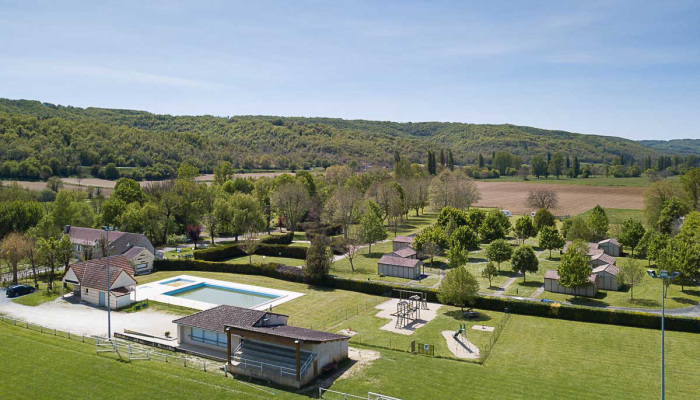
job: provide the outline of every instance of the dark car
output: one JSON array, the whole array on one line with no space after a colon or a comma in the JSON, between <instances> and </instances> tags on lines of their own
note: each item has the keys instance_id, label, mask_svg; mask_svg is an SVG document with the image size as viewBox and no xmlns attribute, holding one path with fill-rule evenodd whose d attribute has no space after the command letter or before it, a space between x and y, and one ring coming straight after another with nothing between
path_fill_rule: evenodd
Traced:
<instances>
[{"instance_id":1,"label":"dark car","mask_svg":"<svg viewBox=\"0 0 700 400\"><path fill-rule=\"evenodd\" d=\"M7 288L6 292L6 296L9 298L17 297L20 296L35 292L36 289L34 287L26 285L15 285Z\"/></svg>"}]
</instances>

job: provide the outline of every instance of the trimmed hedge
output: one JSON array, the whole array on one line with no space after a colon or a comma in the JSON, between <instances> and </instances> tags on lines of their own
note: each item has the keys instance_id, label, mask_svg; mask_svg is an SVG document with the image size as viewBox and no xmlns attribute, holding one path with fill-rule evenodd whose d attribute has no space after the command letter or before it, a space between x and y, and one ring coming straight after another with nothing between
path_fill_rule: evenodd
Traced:
<instances>
[{"instance_id":1,"label":"trimmed hedge","mask_svg":"<svg viewBox=\"0 0 700 400\"><path fill-rule=\"evenodd\" d=\"M271 235L261 239L261 243L270 244L277 244L281 245L286 244L292 244L294 236L292 232L287 233L278 235Z\"/></svg>"},{"instance_id":2,"label":"trimmed hedge","mask_svg":"<svg viewBox=\"0 0 700 400\"><path fill-rule=\"evenodd\" d=\"M194 251L194 259L204 261L219 261L227 259L245 256L246 254L241 247L241 243L236 243ZM261 243L253 254L260 255L291 258L302 259L306 259L307 248L303 247L292 247L285 245Z\"/></svg>"},{"instance_id":3,"label":"trimmed hedge","mask_svg":"<svg viewBox=\"0 0 700 400\"><path fill-rule=\"evenodd\" d=\"M299 225L305 233L307 240L313 240L315 236L320 234L326 236L334 236L338 235L342 233L342 225L321 224L319 225L315 223L304 223Z\"/></svg>"},{"instance_id":4,"label":"trimmed hedge","mask_svg":"<svg viewBox=\"0 0 700 400\"><path fill-rule=\"evenodd\" d=\"M474 308L502 312L506 309L515 314L552 318L582 322L597 323L652 329L660 329L661 316L656 314L615 310L593 307L551 304L493 296L478 296ZM278 264L232 264L194 260L155 260L154 269L158 271L192 271L225 272L253 275L263 275L273 278L296 282L312 283L299 268L285 266ZM391 296L394 289L403 289L425 292L428 302L438 302L437 290L429 288L417 288L391 284L369 280L355 280L330 276L313 284L319 286L380 296ZM665 316L665 326L667 330L695 333L700 333L700 318L693 318L673 316Z\"/></svg>"}]
</instances>

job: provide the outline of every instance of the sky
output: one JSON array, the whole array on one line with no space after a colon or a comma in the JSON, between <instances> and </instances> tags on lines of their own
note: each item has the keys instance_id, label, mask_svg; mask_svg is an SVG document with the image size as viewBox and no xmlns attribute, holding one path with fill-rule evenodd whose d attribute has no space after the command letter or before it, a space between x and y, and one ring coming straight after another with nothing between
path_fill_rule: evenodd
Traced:
<instances>
[{"instance_id":1,"label":"sky","mask_svg":"<svg viewBox=\"0 0 700 400\"><path fill-rule=\"evenodd\" d=\"M696 1L356 1L130 1L0 1L0 97L37 100L56 104L145 110L159 114L264 115L296 116L399 121L434 121L523 125L637 139L700 138L700 3Z\"/></svg>"}]
</instances>

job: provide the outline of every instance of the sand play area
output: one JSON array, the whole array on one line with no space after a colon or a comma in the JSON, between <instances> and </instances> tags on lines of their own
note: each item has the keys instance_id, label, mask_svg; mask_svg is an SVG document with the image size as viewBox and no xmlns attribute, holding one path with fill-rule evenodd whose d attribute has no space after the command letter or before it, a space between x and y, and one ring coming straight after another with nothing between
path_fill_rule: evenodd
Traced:
<instances>
[{"instance_id":1,"label":"sand play area","mask_svg":"<svg viewBox=\"0 0 700 400\"><path fill-rule=\"evenodd\" d=\"M392 299L375 306L381 311L375 316L392 320L380 328L387 331L406 335L410 335L421 327L425 325L436 317L437 311L441 306L441 304L431 303L427 303L428 309L420 309L420 318L414 320L407 325L402 327L396 327L397 319L396 315L399 299Z\"/></svg>"},{"instance_id":2,"label":"sand play area","mask_svg":"<svg viewBox=\"0 0 700 400\"><path fill-rule=\"evenodd\" d=\"M449 349L455 357L466 359L478 359L480 356L480 351L475 345L468 341L464 335L460 335L456 340L453 336L457 331L443 331L442 334L446 342Z\"/></svg>"}]
</instances>

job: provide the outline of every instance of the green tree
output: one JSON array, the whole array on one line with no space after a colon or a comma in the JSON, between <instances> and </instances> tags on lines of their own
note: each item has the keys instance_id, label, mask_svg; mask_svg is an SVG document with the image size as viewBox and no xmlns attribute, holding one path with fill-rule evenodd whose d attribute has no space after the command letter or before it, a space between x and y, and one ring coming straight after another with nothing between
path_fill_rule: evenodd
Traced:
<instances>
[{"instance_id":1,"label":"green tree","mask_svg":"<svg viewBox=\"0 0 700 400\"><path fill-rule=\"evenodd\" d=\"M120 173L118 169L114 163L110 163L106 165L105 170L105 178L109 180L115 180L119 179L120 175Z\"/></svg>"},{"instance_id":2,"label":"green tree","mask_svg":"<svg viewBox=\"0 0 700 400\"><path fill-rule=\"evenodd\" d=\"M502 262L505 262L511 259L513 252L513 247L504 239L497 239L492 242L487 248L486 253L488 260L496 262L498 266L498 270L500 273L500 267Z\"/></svg>"},{"instance_id":3,"label":"green tree","mask_svg":"<svg viewBox=\"0 0 700 400\"><path fill-rule=\"evenodd\" d=\"M608 233L609 227L609 220L606 213L602 207L597 204L593 209L591 214L588 218L588 227L590 231L590 240L597 242L602 240L606 238Z\"/></svg>"},{"instance_id":4,"label":"green tree","mask_svg":"<svg viewBox=\"0 0 700 400\"><path fill-rule=\"evenodd\" d=\"M537 232L535 228L532 223L532 218L528 216L522 216L516 220L514 231L519 240L521 240L523 245L528 238L536 236Z\"/></svg>"},{"instance_id":5,"label":"green tree","mask_svg":"<svg viewBox=\"0 0 700 400\"><path fill-rule=\"evenodd\" d=\"M522 245L517 248L514 252L511 259L511 264L512 270L523 274L523 282L526 282L526 272L536 273L539 268L539 262L535 253L530 246Z\"/></svg>"},{"instance_id":6,"label":"green tree","mask_svg":"<svg viewBox=\"0 0 700 400\"><path fill-rule=\"evenodd\" d=\"M507 218L500 211L495 210L488 213L486 217L483 221L479 229L479 234L483 242L490 242L499 239L505 239L507 232L505 228L504 229L503 217Z\"/></svg>"},{"instance_id":7,"label":"green tree","mask_svg":"<svg viewBox=\"0 0 700 400\"><path fill-rule=\"evenodd\" d=\"M450 236L450 247L458 246L467 249L474 249L478 247L479 241L478 235L468 226L461 226L454 230L454 231Z\"/></svg>"},{"instance_id":8,"label":"green tree","mask_svg":"<svg viewBox=\"0 0 700 400\"><path fill-rule=\"evenodd\" d=\"M556 227L556 220L553 214L549 210L545 209L539 209L535 214L533 221L534 226L539 232L543 228L547 226L552 227Z\"/></svg>"},{"instance_id":9,"label":"green tree","mask_svg":"<svg viewBox=\"0 0 700 400\"><path fill-rule=\"evenodd\" d=\"M619 272L617 278L620 284L626 285L630 287L630 300L633 300L633 291L635 286L638 286L644 282L646 272L639 266L638 261L632 258L629 258L619 265Z\"/></svg>"},{"instance_id":10,"label":"green tree","mask_svg":"<svg viewBox=\"0 0 700 400\"><path fill-rule=\"evenodd\" d=\"M498 276L498 271L492 261L488 261L486 265L481 274L482 278L487 279L489 282L489 288L493 287L492 286L492 279L497 276Z\"/></svg>"},{"instance_id":11,"label":"green tree","mask_svg":"<svg viewBox=\"0 0 700 400\"><path fill-rule=\"evenodd\" d=\"M232 178L234 173L234 169L232 165L227 161L221 161L215 169L214 167L214 179L215 183L221 186Z\"/></svg>"},{"instance_id":12,"label":"green tree","mask_svg":"<svg viewBox=\"0 0 700 400\"><path fill-rule=\"evenodd\" d=\"M465 306L475 304L479 288L478 282L474 276L464 267L458 267L448 271L438 290L438 298L442 304L450 304L461 307L463 312Z\"/></svg>"},{"instance_id":13,"label":"green tree","mask_svg":"<svg viewBox=\"0 0 700 400\"><path fill-rule=\"evenodd\" d=\"M675 197L669 200L661 211L658 221L659 232L667 234L673 234L679 228L679 219L683 216L688 213L689 209L686 203Z\"/></svg>"},{"instance_id":14,"label":"green tree","mask_svg":"<svg viewBox=\"0 0 700 400\"><path fill-rule=\"evenodd\" d=\"M531 162L532 172L538 179L542 176L546 176L548 167L547 162L541 155L537 155L532 158Z\"/></svg>"},{"instance_id":15,"label":"green tree","mask_svg":"<svg viewBox=\"0 0 700 400\"><path fill-rule=\"evenodd\" d=\"M304 271L309 278L316 281L321 280L328 275L333 259L332 253L329 249L330 240L326 236L322 235L315 235L307 252L306 263L304 267Z\"/></svg>"},{"instance_id":16,"label":"green tree","mask_svg":"<svg viewBox=\"0 0 700 400\"><path fill-rule=\"evenodd\" d=\"M53 284L55 272L55 268L62 265L66 265L73 257L73 246L68 235L63 235L59 237L53 236L43 238L39 238L37 243L38 247L38 251L37 252L42 265L49 267L49 274L48 278L47 291L51 291L53 288Z\"/></svg>"},{"instance_id":17,"label":"green tree","mask_svg":"<svg viewBox=\"0 0 700 400\"><path fill-rule=\"evenodd\" d=\"M632 252L630 256L634 257L634 251L637 246L642 239L646 232L646 231L641 221L640 221L631 218L623 222L621 231L618 239L623 246L630 247Z\"/></svg>"},{"instance_id":18,"label":"green tree","mask_svg":"<svg viewBox=\"0 0 700 400\"><path fill-rule=\"evenodd\" d=\"M371 245L386 239L388 235L386 228L383 223L381 216L381 211L374 201L368 200L364 208L364 212L360 219L360 227L362 242L369 244L369 253L371 253Z\"/></svg>"},{"instance_id":19,"label":"green tree","mask_svg":"<svg viewBox=\"0 0 700 400\"><path fill-rule=\"evenodd\" d=\"M578 296L578 288L589 283L589 278L591 274L591 268L588 263L588 258L585 252L570 247L561 259L561 263L558 269L559 279L559 284L565 287L570 288L577 289L574 293Z\"/></svg>"},{"instance_id":20,"label":"green tree","mask_svg":"<svg viewBox=\"0 0 700 400\"><path fill-rule=\"evenodd\" d=\"M563 174L564 160L564 156L560 153L555 153L548 165L548 171L550 175L554 175L558 179Z\"/></svg>"},{"instance_id":21,"label":"green tree","mask_svg":"<svg viewBox=\"0 0 700 400\"><path fill-rule=\"evenodd\" d=\"M700 212L696 211L692 211L686 216L684 221L681 227L679 235L677 235L677 238L686 242L691 243L700 243Z\"/></svg>"},{"instance_id":22,"label":"green tree","mask_svg":"<svg viewBox=\"0 0 700 400\"><path fill-rule=\"evenodd\" d=\"M539 235L539 247L549 250L549 258L552 259L552 250L557 249L561 249L565 244L565 239L559 233L555 227L549 226L545 226L540 230Z\"/></svg>"},{"instance_id":23,"label":"green tree","mask_svg":"<svg viewBox=\"0 0 700 400\"><path fill-rule=\"evenodd\" d=\"M590 241L592 236L588 223L586 219L580 216L576 216L564 222L569 222L564 226L562 228L562 232L566 231L566 239L570 241L579 240Z\"/></svg>"},{"instance_id":24,"label":"green tree","mask_svg":"<svg viewBox=\"0 0 700 400\"><path fill-rule=\"evenodd\" d=\"M691 243L687 243L677 239L670 239L665 247L660 253L658 259L659 268L666 270L670 273L678 271L680 275L677 281L681 286L681 291L684 291L684 287L690 285L695 285L700 279L700 244Z\"/></svg>"},{"instance_id":25,"label":"green tree","mask_svg":"<svg viewBox=\"0 0 700 400\"><path fill-rule=\"evenodd\" d=\"M423 254L431 259L431 266L433 265L434 257L438 255L443 251L448 248L449 242L444 230L437 226L432 226L425 229L414 237L413 244L413 248L418 252Z\"/></svg>"},{"instance_id":26,"label":"green tree","mask_svg":"<svg viewBox=\"0 0 700 400\"><path fill-rule=\"evenodd\" d=\"M297 225L308 211L311 204L311 200L309 194L307 186L301 183L285 183L276 189L271 196L271 203L278 211L285 225L290 232L294 233Z\"/></svg>"},{"instance_id":27,"label":"green tree","mask_svg":"<svg viewBox=\"0 0 700 400\"><path fill-rule=\"evenodd\" d=\"M124 178L120 178L116 183L112 197L121 200L126 204L129 204L136 201L139 205L143 205L146 198L144 193L139 183L132 179Z\"/></svg>"},{"instance_id":28,"label":"green tree","mask_svg":"<svg viewBox=\"0 0 700 400\"><path fill-rule=\"evenodd\" d=\"M193 181L199 174L199 169L189 163L186 162L181 164L177 171L177 178L182 180L186 180Z\"/></svg>"},{"instance_id":29,"label":"green tree","mask_svg":"<svg viewBox=\"0 0 700 400\"><path fill-rule=\"evenodd\" d=\"M686 193L690 201L690 205L693 210L697 209L700 205L700 168L695 167L688 170L685 174L681 176L681 182Z\"/></svg>"},{"instance_id":30,"label":"green tree","mask_svg":"<svg viewBox=\"0 0 700 400\"><path fill-rule=\"evenodd\" d=\"M467 264L469 260L469 250L459 244L455 244L455 246L449 248L448 253L448 263L450 268L457 268L463 266Z\"/></svg>"}]
</instances>

